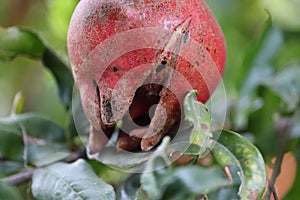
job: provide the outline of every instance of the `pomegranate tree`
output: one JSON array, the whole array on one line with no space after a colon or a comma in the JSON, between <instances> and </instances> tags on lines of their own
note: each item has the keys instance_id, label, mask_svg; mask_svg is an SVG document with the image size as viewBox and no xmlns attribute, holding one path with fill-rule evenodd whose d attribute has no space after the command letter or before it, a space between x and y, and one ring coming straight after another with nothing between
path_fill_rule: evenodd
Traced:
<instances>
[{"instance_id":1,"label":"pomegranate tree","mask_svg":"<svg viewBox=\"0 0 300 200\"><path fill-rule=\"evenodd\" d=\"M194 89L198 91L197 99L203 103L207 101L221 79L225 66L226 50L223 34L215 18L204 0L81 0L74 13L70 24L68 36L68 47L74 78L80 93L84 111L91 123L90 140L89 144L91 153L95 153L101 150L105 145L115 128L117 123L122 120L116 147L127 150L139 150L148 151L158 144L163 136L170 133L177 127L181 120L182 112L181 106L185 93L189 90Z\"/></svg>"}]
</instances>

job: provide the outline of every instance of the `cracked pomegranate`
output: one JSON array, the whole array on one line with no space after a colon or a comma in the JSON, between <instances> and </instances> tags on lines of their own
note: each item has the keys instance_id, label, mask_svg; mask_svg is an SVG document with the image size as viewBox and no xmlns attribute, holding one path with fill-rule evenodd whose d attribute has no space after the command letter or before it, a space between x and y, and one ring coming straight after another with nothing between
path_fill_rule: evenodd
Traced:
<instances>
[{"instance_id":1,"label":"cracked pomegranate","mask_svg":"<svg viewBox=\"0 0 300 200\"><path fill-rule=\"evenodd\" d=\"M181 121L181 105L186 91L193 89L199 91L197 99L202 102L206 102L220 81L225 67L226 50L223 34L215 18L204 0L81 0L74 13L70 24L68 36L68 48L75 81L80 93L84 111L91 123L89 145L91 153L96 153L103 148L112 134L118 121L122 120L117 143L117 147L126 150L139 150L148 151L158 144L163 136L170 133Z\"/></svg>"}]
</instances>

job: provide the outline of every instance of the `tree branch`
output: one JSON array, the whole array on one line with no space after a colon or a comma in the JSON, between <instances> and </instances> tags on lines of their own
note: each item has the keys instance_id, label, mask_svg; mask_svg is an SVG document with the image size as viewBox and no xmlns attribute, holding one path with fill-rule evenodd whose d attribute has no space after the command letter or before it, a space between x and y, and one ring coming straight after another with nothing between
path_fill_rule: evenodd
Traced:
<instances>
[{"instance_id":1,"label":"tree branch","mask_svg":"<svg viewBox=\"0 0 300 200\"><path fill-rule=\"evenodd\" d=\"M52 163L47 165L32 169L9 176L1 179L1 181L3 181L8 184L15 186L18 186L28 182L31 180L33 175L35 171L41 168L42 168L55 163ZM67 157L57 162L62 162L71 163L81 158L86 158L86 151L85 147L82 147L73 152Z\"/></svg>"},{"instance_id":2,"label":"tree branch","mask_svg":"<svg viewBox=\"0 0 300 200\"><path fill-rule=\"evenodd\" d=\"M278 145L278 152L277 154L275 163L273 168L273 172L270 180L269 181L268 191L267 191L266 195L266 199L270 199L272 193L275 200L279 199L274 186L277 178L281 172L281 167L284 156L286 149L287 144L289 137L289 128L291 125L291 118L283 118L276 123L278 125L274 128L276 129L277 137L281 139L279 140Z\"/></svg>"}]
</instances>

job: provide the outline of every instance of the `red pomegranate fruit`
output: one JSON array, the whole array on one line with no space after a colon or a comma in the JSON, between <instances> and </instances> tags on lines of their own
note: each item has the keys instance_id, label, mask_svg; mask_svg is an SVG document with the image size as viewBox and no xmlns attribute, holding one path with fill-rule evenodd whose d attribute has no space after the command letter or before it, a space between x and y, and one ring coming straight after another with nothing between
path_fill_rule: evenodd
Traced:
<instances>
[{"instance_id":1,"label":"red pomegranate fruit","mask_svg":"<svg viewBox=\"0 0 300 200\"><path fill-rule=\"evenodd\" d=\"M84 111L91 124L89 143L91 153L96 153L103 148L111 135L118 121L122 120L122 125L120 129L117 144L118 148L128 150L140 149L144 151L148 151L158 144L162 137L170 132L181 120L181 106L185 93L189 90L194 89L198 91L197 99L203 103L207 101L221 79L225 67L226 51L224 37L218 23L204 0L81 0L72 17L68 34L68 47L74 78L80 93Z\"/></svg>"}]
</instances>

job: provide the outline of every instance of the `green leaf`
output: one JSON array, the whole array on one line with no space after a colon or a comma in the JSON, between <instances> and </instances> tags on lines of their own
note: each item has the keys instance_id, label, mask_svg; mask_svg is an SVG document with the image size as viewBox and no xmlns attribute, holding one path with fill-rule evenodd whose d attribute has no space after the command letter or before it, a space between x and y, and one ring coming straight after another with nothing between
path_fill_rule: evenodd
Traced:
<instances>
[{"instance_id":1,"label":"green leaf","mask_svg":"<svg viewBox=\"0 0 300 200\"><path fill-rule=\"evenodd\" d=\"M239 187L241 183L240 177L239 174L240 169L235 165L229 165L228 167L230 172L232 176L232 180L230 186L231 187L223 187L211 192L207 194L209 199L218 200L240 199L240 197L238 195Z\"/></svg>"},{"instance_id":2,"label":"green leaf","mask_svg":"<svg viewBox=\"0 0 300 200\"><path fill-rule=\"evenodd\" d=\"M248 117L248 127L247 132L251 134L255 137L255 144L259 149L260 151L264 153L264 159L270 159L275 156L278 146L277 148L279 137L274 137L274 131L276 131L274 128L274 124L276 124L275 119L276 119L276 115L280 109L280 105L284 105L283 104L278 96L274 95L274 93L264 86L258 87L261 98L263 99L264 104L262 108L252 113Z\"/></svg>"},{"instance_id":3,"label":"green leaf","mask_svg":"<svg viewBox=\"0 0 300 200\"><path fill-rule=\"evenodd\" d=\"M219 190L216 192L211 193L208 195L208 199L219 200L230 200L235 199L233 200L240 199L238 195L237 196L238 190L238 186L237 189L234 185L234 187L227 188L223 188Z\"/></svg>"},{"instance_id":4,"label":"green leaf","mask_svg":"<svg viewBox=\"0 0 300 200\"><path fill-rule=\"evenodd\" d=\"M277 27L273 26L272 21L271 15L267 12L268 17L265 23L264 28L260 37L257 42L253 45L251 47L241 66L243 71L237 72L238 76L238 81L236 81L237 86L240 86L242 91L245 90L243 87L247 87L244 82L249 82L247 76L252 73L252 68L265 68L269 66L276 57L279 51L283 45L284 39L283 33Z\"/></svg>"},{"instance_id":5,"label":"green leaf","mask_svg":"<svg viewBox=\"0 0 300 200\"><path fill-rule=\"evenodd\" d=\"M32 193L36 199L60 199L71 200L82 199L89 200L96 199L107 200L111 200L115 199L115 193L113 187L105 183L100 179L97 176L92 169L84 160L81 159L71 164L59 163L38 170L33 174Z\"/></svg>"},{"instance_id":6,"label":"green leaf","mask_svg":"<svg viewBox=\"0 0 300 200\"><path fill-rule=\"evenodd\" d=\"M26 134L33 137L44 139L49 141L64 142L66 139L66 137L64 129L52 121L43 116L37 115L39 114L25 113L27 114L23 114L15 115L11 117L2 119L0 122L0 125L4 126L12 132L17 135L23 136L22 135L22 131L26 131Z\"/></svg>"},{"instance_id":7,"label":"green leaf","mask_svg":"<svg viewBox=\"0 0 300 200\"><path fill-rule=\"evenodd\" d=\"M22 136L19 132L19 129L16 127L5 124L7 123L2 123L0 120L0 158L4 158L14 160L22 160L23 147L23 141Z\"/></svg>"},{"instance_id":8,"label":"green leaf","mask_svg":"<svg viewBox=\"0 0 300 200\"><path fill-rule=\"evenodd\" d=\"M146 162L149 158L150 153L139 153L129 152L121 150L117 150L116 147L105 147L100 153L93 155L89 155L90 158L93 159L97 160L104 164L117 168L124 169L122 170L129 169L139 167Z\"/></svg>"},{"instance_id":9,"label":"green leaf","mask_svg":"<svg viewBox=\"0 0 300 200\"><path fill-rule=\"evenodd\" d=\"M8 185L1 181L0 182L0 199L3 200L22 200L21 195L19 193L15 188Z\"/></svg>"},{"instance_id":10,"label":"green leaf","mask_svg":"<svg viewBox=\"0 0 300 200\"><path fill-rule=\"evenodd\" d=\"M300 109L298 109L295 113L292 119L292 122L290 130L290 137L293 138L299 138L300 136L300 122L299 124L300 120Z\"/></svg>"},{"instance_id":11,"label":"green leaf","mask_svg":"<svg viewBox=\"0 0 300 200\"><path fill-rule=\"evenodd\" d=\"M299 61L300 55L299 47L300 45L300 32L284 32L285 43L277 57L276 62L275 62L277 66L285 66L292 63L296 63Z\"/></svg>"},{"instance_id":12,"label":"green leaf","mask_svg":"<svg viewBox=\"0 0 300 200\"><path fill-rule=\"evenodd\" d=\"M135 200L149 200L149 198L147 196L146 192L140 188L138 191L138 192L137 196Z\"/></svg>"},{"instance_id":13,"label":"green leaf","mask_svg":"<svg viewBox=\"0 0 300 200\"><path fill-rule=\"evenodd\" d=\"M197 166L190 166L180 167L173 169L170 161L167 155L168 148L168 140L164 139L163 143L159 146L157 150L152 154L149 160L145 165L145 169L141 176L141 186L140 191L144 191L149 199L179 200L184 199L189 199L196 195L205 194L230 184L224 172L219 168L205 168ZM135 185L135 189L137 189L139 185Z\"/></svg>"},{"instance_id":14,"label":"green leaf","mask_svg":"<svg viewBox=\"0 0 300 200\"><path fill-rule=\"evenodd\" d=\"M8 175L14 173L18 171L24 167L24 164L20 162L10 161L0 161L0 178L3 175Z\"/></svg>"},{"instance_id":15,"label":"green leaf","mask_svg":"<svg viewBox=\"0 0 300 200\"><path fill-rule=\"evenodd\" d=\"M230 186L230 183L227 178L224 172L219 168L212 167L210 168L206 168L198 166L187 166L183 167L179 167L173 170L169 169L162 169L147 173L151 173L155 180L155 182L153 180L151 185L149 184L149 191L145 188L145 184L148 184L145 180L141 179L142 187L146 192L149 199L179 200L184 199L188 199L194 196L203 194L207 194L211 192L221 188Z\"/></svg>"},{"instance_id":16,"label":"green leaf","mask_svg":"<svg viewBox=\"0 0 300 200\"><path fill-rule=\"evenodd\" d=\"M296 109L299 103L300 95L300 65L291 65L284 68L275 75L264 82L264 85L268 87L270 89L276 94L284 101L287 106L287 111L291 111Z\"/></svg>"},{"instance_id":17,"label":"green leaf","mask_svg":"<svg viewBox=\"0 0 300 200\"><path fill-rule=\"evenodd\" d=\"M149 198L150 199L158 199L161 197L163 189L166 185L158 180L157 177L166 173L170 174L169 173L169 169L170 161L167 155L166 156L167 147L170 141L170 137L165 137L159 147L152 153L150 158L146 164L145 163L145 168L143 173L141 176L141 180L142 190L144 190ZM167 178L163 180L167 180L168 182ZM169 176L164 176L167 177Z\"/></svg>"},{"instance_id":18,"label":"green leaf","mask_svg":"<svg viewBox=\"0 0 300 200\"><path fill-rule=\"evenodd\" d=\"M58 91L58 95L62 103L68 108L71 104L73 84L73 79L72 74L68 67L62 62L60 58L53 53L50 49L46 47L36 34L29 30L22 28L17 27L13 27L6 29L0 28L0 61L9 61L13 59L18 56L22 55L29 56L36 59L41 59L44 65L50 70L54 77L57 83Z\"/></svg>"},{"instance_id":19,"label":"green leaf","mask_svg":"<svg viewBox=\"0 0 300 200\"><path fill-rule=\"evenodd\" d=\"M238 101L235 109L234 118L234 123L235 127L239 128L243 128L247 126L248 122L248 115L253 112L259 109L263 105L263 101L257 97L257 87L264 82L267 78L272 76L273 72L272 62L273 62L283 45L283 33L277 28L273 26L271 20L270 15L265 25L265 29L259 41L249 53L242 65L244 72L240 74L240 79L235 85L241 86L240 91L240 97Z\"/></svg>"},{"instance_id":20,"label":"green leaf","mask_svg":"<svg viewBox=\"0 0 300 200\"><path fill-rule=\"evenodd\" d=\"M248 124L248 116L252 113L258 110L263 106L264 102L261 98L258 97L257 93L257 89L260 84L262 84L265 79L271 76L273 72L272 68L269 66L264 66L261 68L253 68L251 71L244 84L237 103L236 106L234 114L234 122L233 120L235 127L236 127L240 129L245 128Z\"/></svg>"},{"instance_id":21,"label":"green leaf","mask_svg":"<svg viewBox=\"0 0 300 200\"><path fill-rule=\"evenodd\" d=\"M140 198L142 198L142 200L145 200L149 198L146 196L141 188L140 180L141 174L137 173L133 173L135 174L132 174L125 179L120 187L119 187L117 195L117 199L120 200L136 200ZM143 199L142 197L143 194Z\"/></svg>"},{"instance_id":22,"label":"green leaf","mask_svg":"<svg viewBox=\"0 0 300 200\"><path fill-rule=\"evenodd\" d=\"M179 199L178 200L190 198L192 196L204 194L204 195L223 187L228 187L230 184L224 172L219 168L212 167L210 168L206 168L198 166L187 166L185 167L180 167L176 168L172 174L170 174L173 180L168 183L170 183L166 188L163 195L162 199L166 200L170 199L171 200Z\"/></svg>"},{"instance_id":23,"label":"green leaf","mask_svg":"<svg viewBox=\"0 0 300 200\"><path fill-rule=\"evenodd\" d=\"M53 53L50 49L46 48L44 53L42 57L42 61L45 66L50 70L54 77L56 81L58 89L58 95L60 99L61 102L68 108L71 104L72 99L73 83L73 77L71 72L67 66Z\"/></svg>"},{"instance_id":24,"label":"green leaf","mask_svg":"<svg viewBox=\"0 0 300 200\"><path fill-rule=\"evenodd\" d=\"M41 58L44 53L45 48L41 40L32 31L22 28L13 27L5 29L4 29L0 27L0 61L9 61L15 58L16 56L20 55L24 55L29 56L35 58Z\"/></svg>"},{"instance_id":25,"label":"green leaf","mask_svg":"<svg viewBox=\"0 0 300 200\"><path fill-rule=\"evenodd\" d=\"M44 117L37 115L28 113L28 114L13 115L11 117L0 120L0 158L3 157L7 159L23 161L23 157L24 145L23 138L27 138L27 140L34 140L38 139L41 144L53 143L62 142L66 141L66 136L63 128L58 125L50 120ZM43 152L37 151L36 153L38 154ZM52 150L56 150L54 147ZM31 142L26 142L29 144Z\"/></svg>"},{"instance_id":26,"label":"green leaf","mask_svg":"<svg viewBox=\"0 0 300 200\"><path fill-rule=\"evenodd\" d=\"M188 141L183 141L185 140L181 141L180 141L173 143L170 144L167 151L169 152L169 154L177 153L177 152L181 154L182 155L186 155L197 156L197 157L199 156L199 152L201 152L201 149L198 145L192 144Z\"/></svg>"},{"instance_id":27,"label":"green leaf","mask_svg":"<svg viewBox=\"0 0 300 200\"><path fill-rule=\"evenodd\" d=\"M209 113L208 110L205 105L200 102L196 100L197 95L197 91L193 90L193 91L188 92L184 100L184 106L185 122L193 127L190 134L190 140L191 144L195 144L201 147L199 154L200 157L204 156L204 153L210 148L212 144L210 138L212 138L212 134L210 131L210 126L211 118Z\"/></svg>"},{"instance_id":28,"label":"green leaf","mask_svg":"<svg viewBox=\"0 0 300 200\"><path fill-rule=\"evenodd\" d=\"M49 143L45 144L40 144L42 145L36 144L29 144L27 147L27 156L28 162L38 167L44 166L61 160L67 157L70 153L66 145L64 144L52 143Z\"/></svg>"},{"instance_id":29,"label":"green leaf","mask_svg":"<svg viewBox=\"0 0 300 200\"><path fill-rule=\"evenodd\" d=\"M239 195L242 199L257 199L262 196L265 187L266 181L266 173L264 161L262 156L257 148L250 142L245 138L236 133L229 131L223 131L219 138L217 142L211 152L213 156L219 164L223 167L225 167L232 164L238 166L240 170L240 176L242 184L241 183Z\"/></svg>"}]
</instances>

